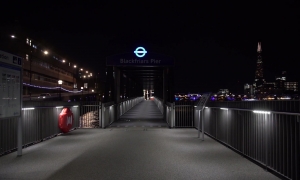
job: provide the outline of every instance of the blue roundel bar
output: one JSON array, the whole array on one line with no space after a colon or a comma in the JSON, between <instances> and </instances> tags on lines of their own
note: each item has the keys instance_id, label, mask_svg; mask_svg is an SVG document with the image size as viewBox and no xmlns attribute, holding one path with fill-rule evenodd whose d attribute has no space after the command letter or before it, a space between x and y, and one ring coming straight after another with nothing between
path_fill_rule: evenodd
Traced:
<instances>
[{"instance_id":1,"label":"blue roundel bar","mask_svg":"<svg viewBox=\"0 0 300 180\"><path fill-rule=\"evenodd\" d=\"M146 52L145 48L141 47L137 47L134 52L137 57L144 57L146 55L147 51Z\"/></svg>"}]
</instances>

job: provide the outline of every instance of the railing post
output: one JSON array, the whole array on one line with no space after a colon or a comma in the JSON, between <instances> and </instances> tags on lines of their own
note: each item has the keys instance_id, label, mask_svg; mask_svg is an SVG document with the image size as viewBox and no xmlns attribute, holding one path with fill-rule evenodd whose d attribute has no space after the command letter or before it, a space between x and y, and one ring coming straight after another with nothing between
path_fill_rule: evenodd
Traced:
<instances>
[{"instance_id":1,"label":"railing post","mask_svg":"<svg viewBox=\"0 0 300 180\"><path fill-rule=\"evenodd\" d=\"M23 126L22 123L23 123L22 120L22 116L23 112L21 110L21 114L22 113L18 119L18 126L17 141L17 156L22 156L22 136L23 138L22 133Z\"/></svg>"},{"instance_id":2,"label":"railing post","mask_svg":"<svg viewBox=\"0 0 300 180\"><path fill-rule=\"evenodd\" d=\"M105 126L105 105L103 102L102 104L101 107L102 105L101 110L101 125L104 130Z\"/></svg>"},{"instance_id":3,"label":"railing post","mask_svg":"<svg viewBox=\"0 0 300 180\"><path fill-rule=\"evenodd\" d=\"M199 110L199 115L198 128L198 138L200 138L200 130L201 116L201 110Z\"/></svg>"}]
</instances>

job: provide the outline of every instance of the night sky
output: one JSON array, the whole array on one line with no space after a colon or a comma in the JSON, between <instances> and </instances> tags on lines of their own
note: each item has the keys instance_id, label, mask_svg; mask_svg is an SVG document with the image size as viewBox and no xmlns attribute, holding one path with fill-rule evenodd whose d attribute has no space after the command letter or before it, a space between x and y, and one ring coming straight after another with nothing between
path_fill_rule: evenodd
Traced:
<instances>
[{"instance_id":1,"label":"night sky","mask_svg":"<svg viewBox=\"0 0 300 180\"><path fill-rule=\"evenodd\" d=\"M244 83L252 83L254 79L257 56L257 42L262 41L262 55L264 66L264 76L267 81L274 81L276 76L284 70L288 73L288 80L299 80L299 30L299 3L292 0L287 0L280 3L265 3L261 1L184 1L178 3L171 1L166 2L154 1L100 1L96 3L92 1L72 1L64 3L52 1L36 2L29 3L9 1L1 5L1 27L13 26L21 29L34 39L46 44L54 51L66 58L76 62L81 66L85 67L104 76L105 68L105 58L109 55L126 52L131 52L138 46L143 46L148 50L172 56L175 61L175 92L216 92L223 87L235 92L242 92Z\"/></svg>"}]
</instances>

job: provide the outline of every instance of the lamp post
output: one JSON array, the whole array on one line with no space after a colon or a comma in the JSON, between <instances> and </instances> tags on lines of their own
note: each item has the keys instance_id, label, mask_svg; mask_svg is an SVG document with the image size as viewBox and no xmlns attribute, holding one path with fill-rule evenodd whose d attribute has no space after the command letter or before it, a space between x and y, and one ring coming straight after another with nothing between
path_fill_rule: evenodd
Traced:
<instances>
[{"instance_id":1,"label":"lamp post","mask_svg":"<svg viewBox=\"0 0 300 180\"><path fill-rule=\"evenodd\" d=\"M77 66L76 65L72 66L74 67L73 80L73 91L75 88L75 78L76 70ZM77 90L77 85L76 88Z\"/></svg>"},{"instance_id":2,"label":"lamp post","mask_svg":"<svg viewBox=\"0 0 300 180\"><path fill-rule=\"evenodd\" d=\"M87 86L88 94L89 96L89 83L90 75L88 75L88 81L86 82L88 82Z\"/></svg>"},{"instance_id":3,"label":"lamp post","mask_svg":"<svg viewBox=\"0 0 300 180\"><path fill-rule=\"evenodd\" d=\"M29 82L30 81L29 85L30 83L29 89L30 101L31 99L31 90L32 76L32 50L30 50L29 60L30 66L29 77L30 75L29 79L30 78Z\"/></svg>"},{"instance_id":4,"label":"lamp post","mask_svg":"<svg viewBox=\"0 0 300 180\"><path fill-rule=\"evenodd\" d=\"M62 80L58 80L58 84L60 85L59 95L59 99L61 102L61 86L63 82Z\"/></svg>"}]
</instances>

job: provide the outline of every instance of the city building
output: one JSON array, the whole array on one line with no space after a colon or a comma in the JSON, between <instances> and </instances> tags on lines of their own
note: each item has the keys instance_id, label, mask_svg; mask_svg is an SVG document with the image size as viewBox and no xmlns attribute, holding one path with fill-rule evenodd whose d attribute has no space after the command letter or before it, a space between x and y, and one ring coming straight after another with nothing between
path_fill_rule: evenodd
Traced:
<instances>
[{"instance_id":1,"label":"city building","mask_svg":"<svg viewBox=\"0 0 300 180\"><path fill-rule=\"evenodd\" d=\"M262 92L263 88L263 85L265 82L263 71L263 66L262 55L262 51L261 42L258 42L257 51L258 57L256 67L255 75L255 79L253 85L254 92L253 92L255 96L257 96L259 99L264 93Z\"/></svg>"},{"instance_id":2,"label":"city building","mask_svg":"<svg viewBox=\"0 0 300 180\"><path fill-rule=\"evenodd\" d=\"M271 100L290 99L294 99L298 98L299 88L299 82L297 81L287 81L287 73L286 71L282 71L281 75L275 77L275 82L268 82L264 79L263 68L262 53L261 42L258 42L257 50L258 56L256 68L255 73L255 77L253 85L249 84L244 84L244 96L249 99L251 98L262 100Z\"/></svg>"},{"instance_id":3,"label":"city building","mask_svg":"<svg viewBox=\"0 0 300 180\"><path fill-rule=\"evenodd\" d=\"M244 95L248 98L253 98L254 92L253 87L254 86L247 83L244 85Z\"/></svg>"},{"instance_id":4,"label":"city building","mask_svg":"<svg viewBox=\"0 0 300 180\"><path fill-rule=\"evenodd\" d=\"M74 93L78 93L82 91L92 92L96 91L95 87L97 83L95 83L94 74L86 69L78 66L78 64L72 60L66 59L46 47L37 41L25 35L21 32L17 34L10 34L8 32L0 34L0 50L9 53L23 57L23 97L35 97L42 93L48 93L57 95L59 93L63 92Z\"/></svg>"}]
</instances>

